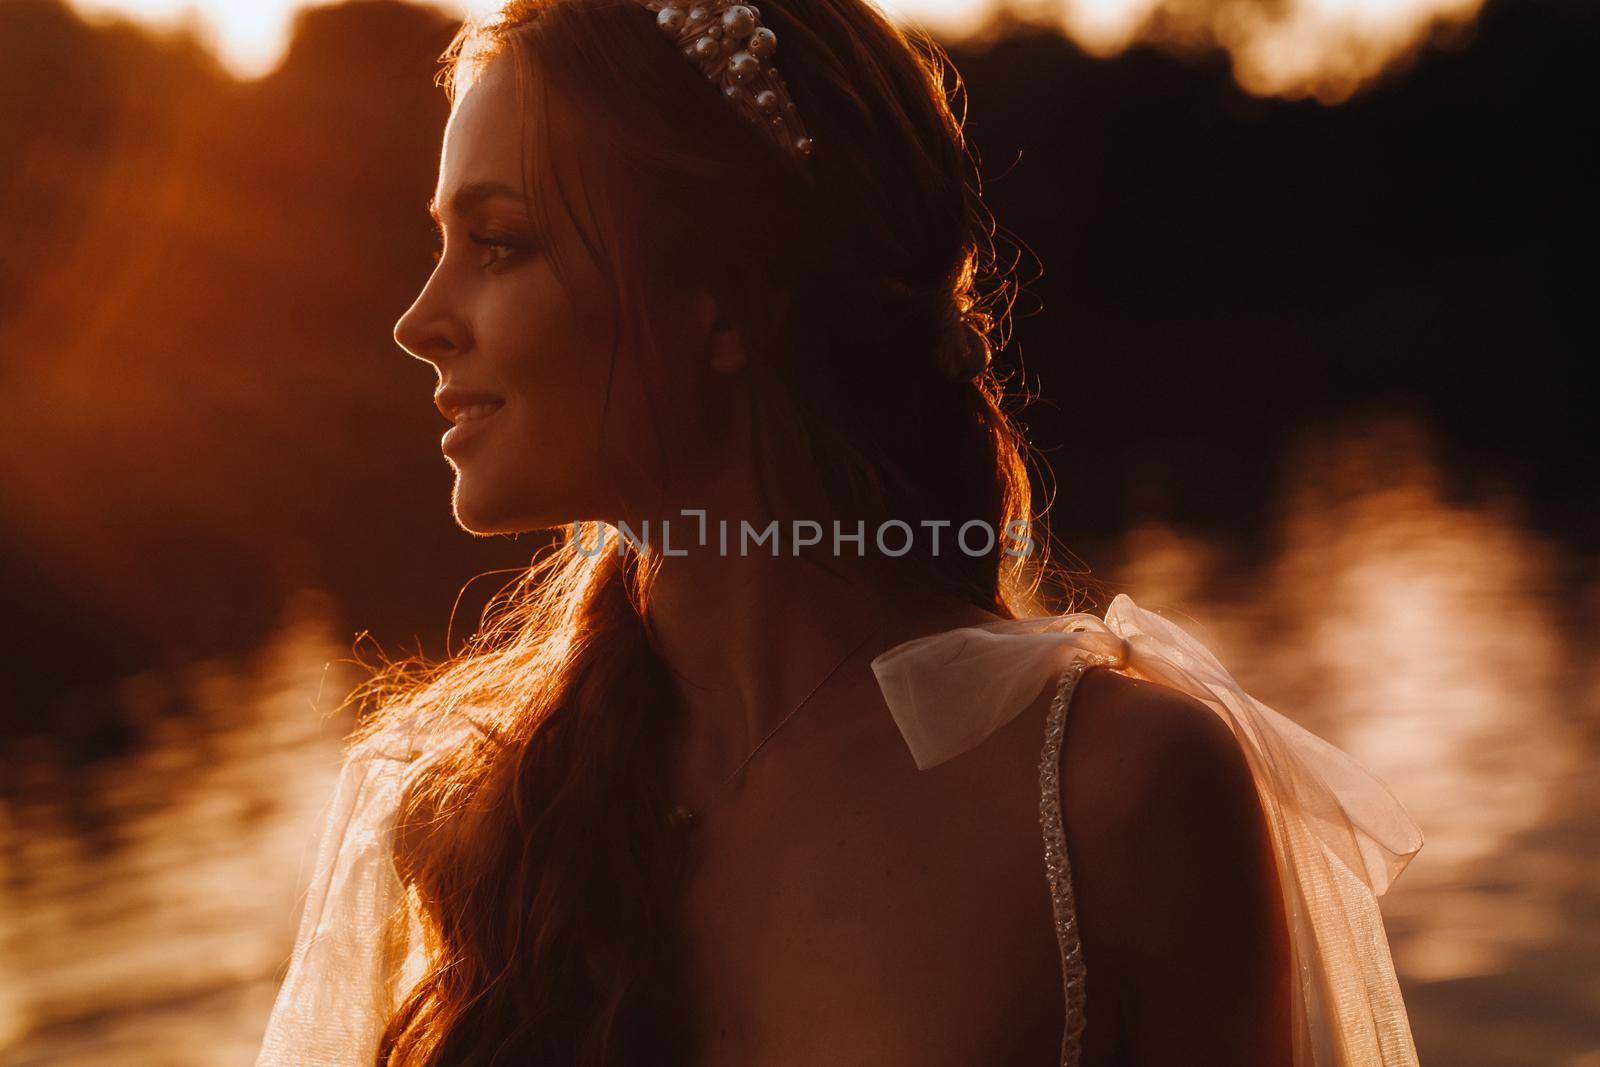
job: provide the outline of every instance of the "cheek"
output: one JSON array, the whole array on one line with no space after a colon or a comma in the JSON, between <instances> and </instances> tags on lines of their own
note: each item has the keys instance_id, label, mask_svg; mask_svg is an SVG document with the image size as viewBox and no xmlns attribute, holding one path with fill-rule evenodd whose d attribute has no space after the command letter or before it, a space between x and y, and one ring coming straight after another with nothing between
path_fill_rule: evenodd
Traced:
<instances>
[{"instance_id":1,"label":"cheek","mask_svg":"<svg viewBox=\"0 0 1600 1067\"><path fill-rule=\"evenodd\" d=\"M478 343L490 354L499 372L517 380L507 383L514 385L530 375L529 367L543 366L548 369L538 377L554 378L563 366L576 362L566 357L580 333L574 308L548 270L541 267L520 284L506 284L478 322Z\"/></svg>"},{"instance_id":2,"label":"cheek","mask_svg":"<svg viewBox=\"0 0 1600 1067\"><path fill-rule=\"evenodd\" d=\"M520 473L512 480L534 491L581 495L623 493L630 496L659 481L659 451L653 421L665 398L641 377L635 356L625 338L614 353L616 325L602 295L584 294L575 302L548 272L510 291L494 312L481 318L478 341L493 368L493 386L508 396L509 432L502 439L508 451L502 454Z\"/></svg>"},{"instance_id":3,"label":"cheek","mask_svg":"<svg viewBox=\"0 0 1600 1067\"><path fill-rule=\"evenodd\" d=\"M580 314L552 276L542 276L532 283L512 289L481 328L479 341L492 362L495 384L516 407L518 418L548 446L579 436L584 427L596 424L604 400L608 331L591 317Z\"/></svg>"}]
</instances>

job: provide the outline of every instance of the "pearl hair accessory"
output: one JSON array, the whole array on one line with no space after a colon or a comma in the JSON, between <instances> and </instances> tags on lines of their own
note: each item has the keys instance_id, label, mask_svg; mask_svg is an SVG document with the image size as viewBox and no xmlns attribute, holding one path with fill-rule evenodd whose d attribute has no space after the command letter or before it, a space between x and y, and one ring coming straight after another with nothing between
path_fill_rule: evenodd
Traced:
<instances>
[{"instance_id":1,"label":"pearl hair accessory","mask_svg":"<svg viewBox=\"0 0 1600 1067\"><path fill-rule=\"evenodd\" d=\"M800 161L811 157L814 144L804 129L780 73L769 64L778 44L773 30L760 25L760 14L752 5L734 0L705 0L687 5L683 0L637 0L645 8L656 13L657 26L674 40L682 55L699 68L737 112L756 125L789 156Z\"/></svg>"}]
</instances>

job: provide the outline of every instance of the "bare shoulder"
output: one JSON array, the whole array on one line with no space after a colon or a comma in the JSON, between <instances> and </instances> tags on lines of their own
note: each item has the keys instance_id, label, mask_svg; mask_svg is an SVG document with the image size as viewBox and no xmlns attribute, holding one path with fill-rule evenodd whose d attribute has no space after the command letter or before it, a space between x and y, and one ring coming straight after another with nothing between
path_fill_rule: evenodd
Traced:
<instances>
[{"instance_id":1,"label":"bare shoulder","mask_svg":"<svg viewBox=\"0 0 1600 1067\"><path fill-rule=\"evenodd\" d=\"M1209 894L1226 889L1270 857L1270 844L1251 772L1233 730L1208 706L1171 688L1102 670L1091 670L1082 677L1070 706L1062 754L1063 815L1082 892L1104 898L1113 919L1160 907L1164 897L1201 890ZM1140 926L1147 927L1154 916L1144 915Z\"/></svg>"},{"instance_id":2,"label":"bare shoulder","mask_svg":"<svg viewBox=\"0 0 1600 1067\"><path fill-rule=\"evenodd\" d=\"M1114 987L1128 1039L1162 1063L1166 1034L1209 1035L1214 1047L1235 1049L1238 1063L1272 1062L1287 1032L1289 980L1288 937L1271 838L1248 763L1230 727L1206 705L1168 687L1093 669L1082 678L1071 702L1062 752L1062 805L1086 960L1099 973L1100 989ZM1218 1031L1218 1019L1254 1019L1253 1027Z\"/></svg>"},{"instance_id":3,"label":"bare shoulder","mask_svg":"<svg viewBox=\"0 0 1600 1067\"><path fill-rule=\"evenodd\" d=\"M1120 833L1136 826L1150 831L1181 817L1244 815L1254 817L1257 807L1254 783L1242 750L1230 727L1207 705L1171 688L1101 669L1087 671L1078 684L1070 705L1062 758L1063 798L1072 810L1088 813L1108 830Z\"/></svg>"}]
</instances>

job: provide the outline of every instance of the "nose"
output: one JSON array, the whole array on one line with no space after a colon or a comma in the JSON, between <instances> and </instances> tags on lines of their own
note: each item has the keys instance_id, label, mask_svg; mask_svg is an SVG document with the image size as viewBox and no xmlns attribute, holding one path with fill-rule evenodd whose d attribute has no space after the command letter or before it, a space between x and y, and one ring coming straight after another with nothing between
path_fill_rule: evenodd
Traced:
<instances>
[{"instance_id":1,"label":"nose","mask_svg":"<svg viewBox=\"0 0 1600 1067\"><path fill-rule=\"evenodd\" d=\"M438 366L441 360L466 349L468 331L458 317L451 313L436 284L439 275L435 274L407 311L397 321L393 330L393 337L398 346L414 357Z\"/></svg>"}]
</instances>

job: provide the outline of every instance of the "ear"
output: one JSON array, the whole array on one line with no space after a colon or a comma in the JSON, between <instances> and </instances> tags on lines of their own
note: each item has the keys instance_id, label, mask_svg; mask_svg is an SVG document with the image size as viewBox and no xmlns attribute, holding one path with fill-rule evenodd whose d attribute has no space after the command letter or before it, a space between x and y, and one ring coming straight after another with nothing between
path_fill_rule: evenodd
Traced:
<instances>
[{"instance_id":1,"label":"ear","mask_svg":"<svg viewBox=\"0 0 1600 1067\"><path fill-rule=\"evenodd\" d=\"M713 372L728 374L738 373L746 367L748 360L743 338L736 325L725 319L716 298L708 292L698 292L691 299L690 318L695 337L705 337L708 366Z\"/></svg>"}]
</instances>

